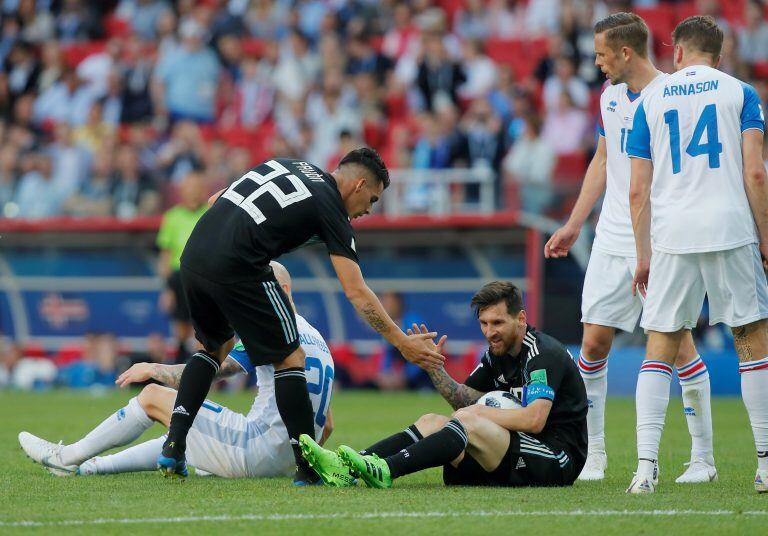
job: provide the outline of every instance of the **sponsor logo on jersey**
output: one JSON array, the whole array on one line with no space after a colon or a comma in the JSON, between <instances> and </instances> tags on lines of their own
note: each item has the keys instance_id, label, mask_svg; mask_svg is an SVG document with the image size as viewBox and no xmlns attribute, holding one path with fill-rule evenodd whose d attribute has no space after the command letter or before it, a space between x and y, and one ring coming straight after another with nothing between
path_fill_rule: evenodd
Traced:
<instances>
[{"instance_id":1,"label":"sponsor logo on jersey","mask_svg":"<svg viewBox=\"0 0 768 536\"><path fill-rule=\"evenodd\" d=\"M609 106L607 108L608 111L615 112L616 110L617 102L612 100L612 101L609 102Z\"/></svg>"}]
</instances>

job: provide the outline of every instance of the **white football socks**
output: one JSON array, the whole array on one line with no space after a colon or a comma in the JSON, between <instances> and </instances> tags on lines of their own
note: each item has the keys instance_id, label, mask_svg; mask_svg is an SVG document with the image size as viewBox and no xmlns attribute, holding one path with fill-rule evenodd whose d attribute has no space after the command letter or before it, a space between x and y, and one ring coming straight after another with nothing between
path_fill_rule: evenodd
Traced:
<instances>
[{"instance_id":1,"label":"white football socks","mask_svg":"<svg viewBox=\"0 0 768 536\"><path fill-rule=\"evenodd\" d=\"M657 460L660 440L664 425L669 398L670 383L672 375L672 366L661 361L645 360L642 365L638 377L636 392L637 431L637 448L639 460ZM648 464L639 463L638 472L647 469Z\"/></svg>"},{"instance_id":2,"label":"white football socks","mask_svg":"<svg viewBox=\"0 0 768 536\"><path fill-rule=\"evenodd\" d=\"M578 367L585 385L588 402L587 424L588 432L588 453L605 453L605 410L607 391L607 357L596 361L591 360L581 352L578 361Z\"/></svg>"},{"instance_id":3,"label":"white football socks","mask_svg":"<svg viewBox=\"0 0 768 536\"><path fill-rule=\"evenodd\" d=\"M83 463L80 467L80 475L103 474L109 474L155 470L157 466L157 459L161 452L165 436L144 442L112 455L101 457L96 457Z\"/></svg>"},{"instance_id":4,"label":"white football socks","mask_svg":"<svg viewBox=\"0 0 768 536\"><path fill-rule=\"evenodd\" d=\"M138 399L134 396L125 407L112 414L83 438L75 443L64 447L61 452L61 462L66 465L79 465L86 460L111 448L128 444L137 438L154 423L139 404Z\"/></svg>"},{"instance_id":5,"label":"white football socks","mask_svg":"<svg viewBox=\"0 0 768 536\"><path fill-rule=\"evenodd\" d=\"M691 460L699 458L714 466L711 406L710 381L707 367L699 355L692 362L677 369L678 376L682 390L684 412L692 442L691 453Z\"/></svg>"},{"instance_id":6,"label":"white football socks","mask_svg":"<svg viewBox=\"0 0 768 536\"><path fill-rule=\"evenodd\" d=\"M761 359L763 360L740 363L739 368L743 401L747 410L754 437L758 458L758 469L768 470L768 358Z\"/></svg>"}]
</instances>

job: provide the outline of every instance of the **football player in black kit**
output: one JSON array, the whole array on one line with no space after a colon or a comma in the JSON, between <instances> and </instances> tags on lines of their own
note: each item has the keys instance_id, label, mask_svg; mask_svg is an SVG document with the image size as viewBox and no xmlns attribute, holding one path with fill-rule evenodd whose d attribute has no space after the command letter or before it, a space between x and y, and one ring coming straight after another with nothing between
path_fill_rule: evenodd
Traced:
<instances>
[{"instance_id":1,"label":"football player in black kit","mask_svg":"<svg viewBox=\"0 0 768 536\"><path fill-rule=\"evenodd\" d=\"M461 385L452 379L442 367L430 370L429 374L438 391L456 410L451 417L433 414L424 415L404 431L393 435L359 452L342 445L336 453L323 449L307 435L300 438L304 455L327 484L341 486L352 480L343 478L346 469L351 476L359 476L371 487L388 488L395 478L431 467L444 466L443 478L446 485L535 486L567 486L573 483L584 465L587 451L587 399L584 385L576 365L565 347L555 339L528 326L520 292L512 283L498 281L487 284L476 293L471 302L489 347L478 366ZM489 391L507 391L519 396L523 408L501 409L474 403ZM446 337L442 336L435 349L441 353ZM426 325L408 331L427 333Z\"/></svg>"},{"instance_id":2,"label":"football player in black kit","mask_svg":"<svg viewBox=\"0 0 768 536\"><path fill-rule=\"evenodd\" d=\"M254 366L273 364L275 369L275 398L280 415L286 426L297 462L296 485L318 483L318 477L301 457L298 445L300 433L314 434L313 415L304 370L305 355L299 344L296 322L288 299L273 275L268 262L308 242L318 240L325 243L338 278L347 297L360 315L407 359L425 368L440 366L444 358L431 340L436 334L405 334L387 315L376 296L367 286L359 268L351 219L367 214L389 184L389 173L377 152L362 147L347 154L333 173L327 173L313 165L299 160L277 159L264 162L218 193L218 197L194 228L182 254L180 273L196 336L205 348L190 359L182 375L170 423L169 433L157 465L165 476L185 477L188 473L185 460L186 436L207 394L216 371L235 343L235 332L240 339Z\"/></svg>"}]
</instances>

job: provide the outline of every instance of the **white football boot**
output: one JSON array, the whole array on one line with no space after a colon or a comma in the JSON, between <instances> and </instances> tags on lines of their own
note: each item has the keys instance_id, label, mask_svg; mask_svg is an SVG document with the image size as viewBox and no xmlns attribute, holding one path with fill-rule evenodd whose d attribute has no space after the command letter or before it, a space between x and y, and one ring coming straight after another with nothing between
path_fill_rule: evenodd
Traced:
<instances>
[{"instance_id":1,"label":"white football boot","mask_svg":"<svg viewBox=\"0 0 768 536\"><path fill-rule=\"evenodd\" d=\"M626 493L633 494L646 494L655 493L655 489L658 485L659 479L659 470L658 461L655 461L652 471L645 473L635 473Z\"/></svg>"},{"instance_id":2,"label":"white football boot","mask_svg":"<svg viewBox=\"0 0 768 536\"><path fill-rule=\"evenodd\" d=\"M755 476L754 483L755 490L759 493L764 493L768 492L768 470L762 469L764 470L758 469Z\"/></svg>"},{"instance_id":3,"label":"white football boot","mask_svg":"<svg viewBox=\"0 0 768 536\"><path fill-rule=\"evenodd\" d=\"M677 483L704 483L717 481L718 477L717 471L714 465L701 458L695 458L685 464L688 468L674 481Z\"/></svg>"},{"instance_id":4,"label":"white football boot","mask_svg":"<svg viewBox=\"0 0 768 536\"><path fill-rule=\"evenodd\" d=\"M61 462L60 455L61 451L64 446L61 442L58 444L47 441L27 432L21 432L18 437L19 442L26 455L34 461L42 465L52 474L56 476L74 476L78 468L78 465L65 465Z\"/></svg>"},{"instance_id":5,"label":"white football boot","mask_svg":"<svg viewBox=\"0 0 768 536\"><path fill-rule=\"evenodd\" d=\"M584 467L578 477L578 480L585 481L597 481L605 479L605 471L607 467L607 456L605 452L593 452L588 454Z\"/></svg>"}]
</instances>

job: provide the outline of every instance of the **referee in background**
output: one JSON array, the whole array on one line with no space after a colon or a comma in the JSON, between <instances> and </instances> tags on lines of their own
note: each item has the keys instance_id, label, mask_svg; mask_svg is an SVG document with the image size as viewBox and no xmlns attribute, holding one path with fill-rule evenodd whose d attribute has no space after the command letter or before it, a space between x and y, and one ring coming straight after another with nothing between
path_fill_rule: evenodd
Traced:
<instances>
[{"instance_id":1,"label":"referee in background","mask_svg":"<svg viewBox=\"0 0 768 536\"><path fill-rule=\"evenodd\" d=\"M160 306L173 320L173 332L178 344L176 364L184 364L192 354L186 343L192 339L193 333L189 309L183 292L179 270L181 254L190 235L197 222L207 209L207 195L203 176L197 172L190 172L178 186L180 202L165 212L156 240L160 252L158 272L166 280L166 287L160 297Z\"/></svg>"}]
</instances>

